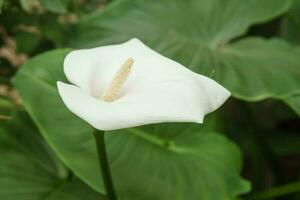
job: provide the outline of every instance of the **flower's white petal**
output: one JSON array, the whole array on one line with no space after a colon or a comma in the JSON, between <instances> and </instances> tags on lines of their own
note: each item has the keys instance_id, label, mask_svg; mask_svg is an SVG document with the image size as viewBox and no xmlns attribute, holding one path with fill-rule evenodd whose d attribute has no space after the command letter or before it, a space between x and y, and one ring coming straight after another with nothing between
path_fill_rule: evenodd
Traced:
<instances>
[{"instance_id":1,"label":"flower's white petal","mask_svg":"<svg viewBox=\"0 0 300 200\"><path fill-rule=\"evenodd\" d=\"M191 72L190 74L182 75L154 84L144 85L142 89L129 90L128 93L115 102L117 104L129 108L128 112L135 113L141 118L136 118L134 119L141 122L135 122L139 125L148 123L169 122L189 122L202 123L205 115L215 110L223 104L230 95L230 92L213 80L203 76ZM133 116L127 116L130 118Z\"/></svg>"},{"instance_id":2,"label":"flower's white petal","mask_svg":"<svg viewBox=\"0 0 300 200\"><path fill-rule=\"evenodd\" d=\"M195 122L202 123L205 114L213 111L219 107L228 98L230 94L227 90L211 79L195 73L178 63L159 54L152 50L137 39L133 39L125 43L118 45L107 46L86 50L79 50L71 52L65 59L64 68L67 77L75 86L58 83L59 92L62 97L64 102L71 111L86 121L94 127L101 130L111 130L161 122ZM119 99L113 102L107 103L99 99L114 76L114 74L119 68L128 58L134 58L134 64L131 72L123 88Z\"/></svg>"},{"instance_id":3,"label":"flower's white petal","mask_svg":"<svg viewBox=\"0 0 300 200\"><path fill-rule=\"evenodd\" d=\"M202 118L203 114L198 112L192 105L196 105L194 103L183 106L179 97L178 99L173 99L174 92L176 92L176 88L169 90L164 87L159 87L157 92L167 93L162 100L155 97L149 98L142 95L137 95L135 99L134 96L127 98L125 97L111 103L107 103L89 96L82 90L76 86L58 82L57 84L60 95L68 109L97 129L102 130L112 130L137 126L147 124L165 122L171 122L175 121L180 122L202 122ZM188 100L187 103L191 103Z\"/></svg>"},{"instance_id":4,"label":"flower's white petal","mask_svg":"<svg viewBox=\"0 0 300 200\"><path fill-rule=\"evenodd\" d=\"M127 42L121 44L104 46L95 48L89 49L76 50L69 53L66 57L64 61L64 72L70 82L78 86L88 93L94 96L100 96L103 92L108 86L114 75L122 65L128 58L134 58L135 62L134 64L136 68L139 67L137 60L143 59L147 59L147 47L141 42L137 39L132 39Z\"/></svg>"},{"instance_id":5,"label":"flower's white petal","mask_svg":"<svg viewBox=\"0 0 300 200\"><path fill-rule=\"evenodd\" d=\"M132 39L127 42L121 44L105 46L90 49L78 50L73 51L66 56L64 63L64 72L70 82L78 86L91 95L96 97L100 97L108 86L117 71L128 58L133 58L134 60L132 71L126 83L126 87L130 88L133 84L134 86L138 85L147 84L161 81L181 73L188 71L189 70L177 64L173 61L159 54L148 47L139 40L137 39Z\"/></svg>"},{"instance_id":6,"label":"flower's white petal","mask_svg":"<svg viewBox=\"0 0 300 200\"><path fill-rule=\"evenodd\" d=\"M148 124L166 122L189 122L202 123L205 114L215 109L218 103L218 107L228 96L228 92L216 83L209 79L202 82L198 80L183 76L175 79L163 82L157 85L153 85L143 88L147 91L137 91L130 93L111 103L107 103L86 94L83 90L76 86L71 85L58 82L58 86L59 92L66 106L75 114L87 122L95 128L101 130L112 130L133 127ZM215 96L216 102L211 103L207 93L206 86L202 85L203 89L195 83L204 84L212 84L208 87L213 90L222 90L224 96Z\"/></svg>"},{"instance_id":7,"label":"flower's white petal","mask_svg":"<svg viewBox=\"0 0 300 200\"><path fill-rule=\"evenodd\" d=\"M206 114L214 111L217 109L230 97L231 93L226 89L215 81L209 78L202 75L196 74L195 74L197 78L198 82L198 86L202 85L203 94L206 96L206 101L207 101L209 105L206 109Z\"/></svg>"},{"instance_id":8,"label":"flower's white petal","mask_svg":"<svg viewBox=\"0 0 300 200\"><path fill-rule=\"evenodd\" d=\"M59 82L57 82L58 91L64 103L70 111L84 120L94 127L100 130L109 130L113 127L118 126L118 120L114 120L115 114L116 114L107 103L96 99L86 94L86 92L76 86Z\"/></svg>"}]
</instances>

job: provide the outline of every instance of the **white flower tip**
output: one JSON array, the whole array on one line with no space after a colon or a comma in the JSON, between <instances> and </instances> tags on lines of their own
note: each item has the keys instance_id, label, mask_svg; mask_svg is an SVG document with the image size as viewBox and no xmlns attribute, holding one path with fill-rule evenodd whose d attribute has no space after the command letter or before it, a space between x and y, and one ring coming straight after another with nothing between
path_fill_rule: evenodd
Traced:
<instances>
[{"instance_id":1,"label":"white flower tip","mask_svg":"<svg viewBox=\"0 0 300 200\"><path fill-rule=\"evenodd\" d=\"M115 75L113 79L101 98L103 101L107 102L111 102L116 100L120 96L118 96L122 87L126 81L131 71L131 69L134 63L134 59L132 58L128 58L120 68Z\"/></svg>"},{"instance_id":2,"label":"white flower tip","mask_svg":"<svg viewBox=\"0 0 300 200\"><path fill-rule=\"evenodd\" d=\"M66 84L60 81L57 81L57 85L58 91L61 97L63 92L63 86Z\"/></svg>"},{"instance_id":3,"label":"white flower tip","mask_svg":"<svg viewBox=\"0 0 300 200\"><path fill-rule=\"evenodd\" d=\"M131 45L140 45L144 46L145 45L140 39L136 38L131 38L131 39L124 43Z\"/></svg>"},{"instance_id":4,"label":"white flower tip","mask_svg":"<svg viewBox=\"0 0 300 200\"><path fill-rule=\"evenodd\" d=\"M211 100L210 99L211 104L211 108L210 109L207 113L208 113L212 112L216 110L225 103L227 99L231 96L231 93L225 88L220 85L219 84L217 88L216 86L214 92L209 95Z\"/></svg>"},{"instance_id":5,"label":"white flower tip","mask_svg":"<svg viewBox=\"0 0 300 200\"><path fill-rule=\"evenodd\" d=\"M57 81L56 83L57 85L58 90L59 89L61 84L63 83L61 81Z\"/></svg>"},{"instance_id":6,"label":"white flower tip","mask_svg":"<svg viewBox=\"0 0 300 200\"><path fill-rule=\"evenodd\" d=\"M141 40L138 40L140 39L133 37L135 38L132 38L128 41L131 42L141 42Z\"/></svg>"}]
</instances>

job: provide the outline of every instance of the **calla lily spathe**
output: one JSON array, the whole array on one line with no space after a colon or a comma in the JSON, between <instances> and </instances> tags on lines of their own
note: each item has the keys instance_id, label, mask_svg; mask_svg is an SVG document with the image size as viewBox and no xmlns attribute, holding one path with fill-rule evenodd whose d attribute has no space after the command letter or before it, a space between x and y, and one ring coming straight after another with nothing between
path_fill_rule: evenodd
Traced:
<instances>
[{"instance_id":1,"label":"calla lily spathe","mask_svg":"<svg viewBox=\"0 0 300 200\"><path fill-rule=\"evenodd\" d=\"M132 39L124 43L115 45L104 46L96 48L73 51L66 56L64 63L64 72L67 78L73 85L60 82L57 83L60 96L68 109L98 130L112 130L133 127L148 124L164 122L191 122L202 123L203 119L206 114L215 110L231 95L226 89L211 79L195 73L178 63L155 52L137 39ZM112 99L105 100L105 94L109 90L110 95L115 95Z\"/></svg>"}]
</instances>

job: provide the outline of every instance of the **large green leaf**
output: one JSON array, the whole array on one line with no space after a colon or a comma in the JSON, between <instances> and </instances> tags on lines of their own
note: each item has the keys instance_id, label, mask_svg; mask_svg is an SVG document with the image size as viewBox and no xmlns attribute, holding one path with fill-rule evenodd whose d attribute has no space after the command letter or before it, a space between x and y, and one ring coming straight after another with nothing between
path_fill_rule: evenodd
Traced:
<instances>
[{"instance_id":1,"label":"large green leaf","mask_svg":"<svg viewBox=\"0 0 300 200\"><path fill-rule=\"evenodd\" d=\"M0 181L0 199L11 200L50 200L54 199L73 200L89 199L90 200L98 200L102 198L99 194L92 190L76 178L68 178L68 171L58 160L41 138L37 130L28 116L28 115L22 112L14 113L12 120L8 120L0 125Z\"/></svg>"},{"instance_id":2,"label":"large green leaf","mask_svg":"<svg viewBox=\"0 0 300 200\"><path fill-rule=\"evenodd\" d=\"M114 180L118 194L123 199L156 199L160 200L173 199L196 199L219 200L234 199L237 195L249 191L249 184L238 176L241 165L240 153L234 144L229 141L223 136L205 131L200 131L200 125L181 124L181 125L168 124L125 130L120 134L108 133L106 140L108 144L109 156ZM31 60L21 68L14 82L21 94L26 108L51 146L65 163L69 167L88 184L99 191L103 191L97 158L95 145L90 127L69 112L62 102L56 88L56 80L65 80L63 73L63 58L70 50L56 50L39 56Z\"/></svg>"},{"instance_id":3,"label":"large green leaf","mask_svg":"<svg viewBox=\"0 0 300 200\"><path fill-rule=\"evenodd\" d=\"M58 155L65 163L69 167L73 170L76 175L80 177L100 192L104 192L101 175L97 173L99 170L97 163L96 148L91 138L92 134L92 129L86 124L69 112L62 102L56 87L56 81L61 80L65 80L62 63L65 56L70 50L66 49L62 50L58 50L33 59L22 67L17 76L15 83L20 92L26 107L39 128L41 132ZM34 103L38 100L38 103Z\"/></svg>"},{"instance_id":4,"label":"large green leaf","mask_svg":"<svg viewBox=\"0 0 300 200\"><path fill-rule=\"evenodd\" d=\"M291 5L291 1L287 0L211 0L156 0L152 1L140 0L123 0L111 4L105 11L94 13L82 19L78 25L74 26L69 38L69 45L75 47L89 47L106 44L121 42L133 37L138 37L150 46L163 54L184 64L196 72L207 75L214 73L213 78L230 90L234 96L241 99L254 101L269 98L279 98L300 89L300 83L299 79L300 73L300 59L284 41L276 40L265 40L261 38L248 38L239 40L236 36L241 36L247 29L251 25L267 21L287 11Z\"/></svg>"},{"instance_id":5,"label":"large green leaf","mask_svg":"<svg viewBox=\"0 0 300 200\"><path fill-rule=\"evenodd\" d=\"M115 131L109 134L106 141L110 144L108 150L111 161L113 174L118 191L122 199L160 199L164 200L171 199L175 200L192 199L221 200L234 199L239 194L249 190L249 184L239 178L236 172L239 172L241 167L239 151L236 146L222 136L214 133L200 131L199 125L183 124L164 124L162 125L153 125L140 128L128 129L124 131Z\"/></svg>"},{"instance_id":6,"label":"large green leaf","mask_svg":"<svg viewBox=\"0 0 300 200\"><path fill-rule=\"evenodd\" d=\"M120 42L132 37L139 37L143 39L153 46L177 46L181 44L186 46L192 44L202 47L204 46L213 50L225 44L232 39L245 33L250 25L257 23L261 23L281 14L290 8L292 0L229 0L225 1L221 0L188 0L184 1L178 0L155 0L151 1L143 0L121 0L113 3L102 12L93 13L83 18L75 28L69 38L70 44L77 46L94 46L106 43Z\"/></svg>"}]
</instances>

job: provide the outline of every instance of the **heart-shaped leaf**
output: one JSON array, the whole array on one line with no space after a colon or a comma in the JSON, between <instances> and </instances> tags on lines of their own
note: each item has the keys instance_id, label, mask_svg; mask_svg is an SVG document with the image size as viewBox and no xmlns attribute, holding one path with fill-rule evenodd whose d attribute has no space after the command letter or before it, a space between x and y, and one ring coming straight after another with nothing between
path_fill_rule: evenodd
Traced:
<instances>
[{"instance_id":1,"label":"heart-shaped leaf","mask_svg":"<svg viewBox=\"0 0 300 200\"><path fill-rule=\"evenodd\" d=\"M82 19L73 29L70 35L68 44L74 47L89 47L112 43L117 43L133 37L137 37L143 40L150 46L163 54L184 64L196 72L207 75L213 74L213 78L232 92L233 96L244 100L255 101L267 98L279 98L300 89L300 61L299 56L295 54L289 44L278 39L272 40L265 40L261 38L254 38L238 39L251 25L264 22L284 13L290 8L292 0L228 0L224 1L218 0L189 0L185 1L175 0L155 0L151 1L141 0L123 0L113 3L103 11L94 13Z\"/></svg>"},{"instance_id":2,"label":"heart-shaped leaf","mask_svg":"<svg viewBox=\"0 0 300 200\"><path fill-rule=\"evenodd\" d=\"M26 108L31 115L43 135L48 142L54 149L58 156L68 167L72 169L77 176L80 177L100 192L104 192L101 175L98 173L99 169L97 161L96 147L92 138L92 129L86 124L69 112L62 102L57 90L56 81L61 80L65 80L62 63L63 63L64 56L71 51L68 49L54 51L35 58L23 66L15 80L15 84L20 92L25 104Z\"/></svg>"},{"instance_id":3,"label":"heart-shaped leaf","mask_svg":"<svg viewBox=\"0 0 300 200\"><path fill-rule=\"evenodd\" d=\"M217 200L234 199L237 195L249 191L249 184L238 176L241 165L240 154L236 146L229 141L223 136L205 131L200 131L200 125L194 126L189 124L175 125L158 125L142 128L129 129L119 133L107 133L106 140L108 144L109 158L112 168L113 178L119 197L126 200L139 199L156 199L160 200L171 199L198 199ZM104 191L101 179L96 153L96 149L92 134L92 129L68 111L58 94L55 81L66 79L63 76L63 58L70 50L56 50L34 58L22 66L14 82L21 94L26 108L51 146L68 167L72 169L74 173L91 186L99 191Z\"/></svg>"},{"instance_id":4,"label":"heart-shaped leaf","mask_svg":"<svg viewBox=\"0 0 300 200\"><path fill-rule=\"evenodd\" d=\"M159 199L163 200L168 199L180 200L185 199L197 199L218 200L235 199L237 195L245 192L249 190L249 184L239 178L237 174L240 170L241 165L240 158L240 153L237 147L223 136L214 133L201 131L199 125L185 124L160 124L125 130L117 131L107 134L108 150L115 183L118 189L121 199L144 199L148 200L155 199Z\"/></svg>"},{"instance_id":5,"label":"heart-shaped leaf","mask_svg":"<svg viewBox=\"0 0 300 200\"><path fill-rule=\"evenodd\" d=\"M0 185L0 199L7 200L52 200L56 199L71 200L79 200L83 199L96 200L103 199L105 198L92 190L79 180L76 178L68 178L68 171L55 156L48 146L44 142L27 114L23 112L15 112L12 119L1 123L0 128Z\"/></svg>"}]
</instances>

